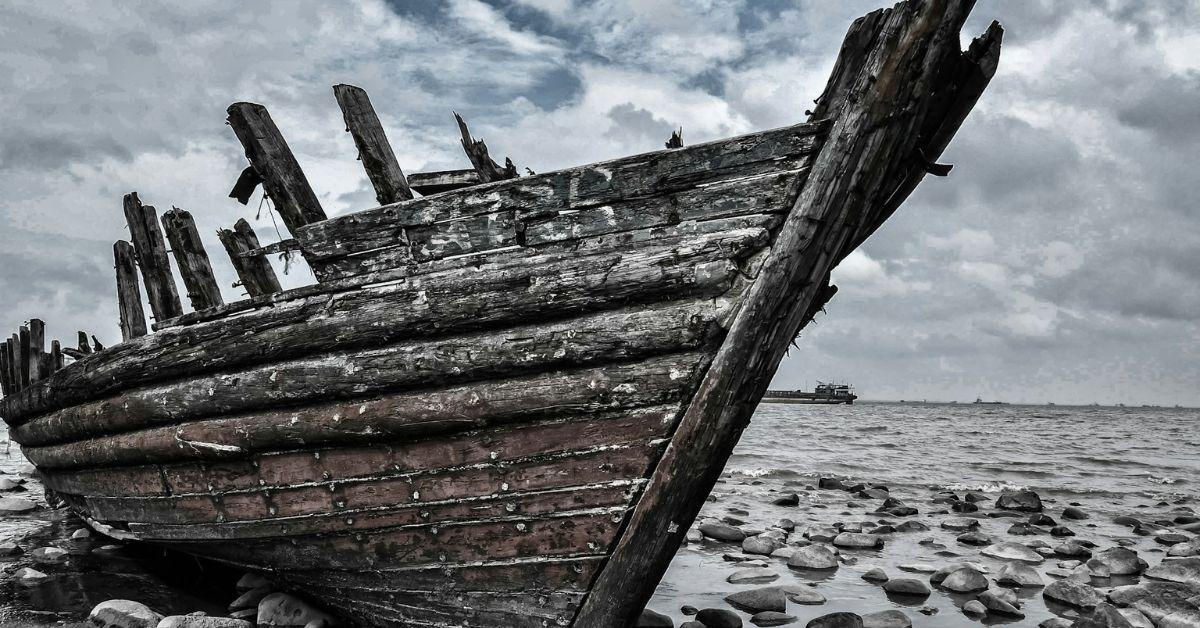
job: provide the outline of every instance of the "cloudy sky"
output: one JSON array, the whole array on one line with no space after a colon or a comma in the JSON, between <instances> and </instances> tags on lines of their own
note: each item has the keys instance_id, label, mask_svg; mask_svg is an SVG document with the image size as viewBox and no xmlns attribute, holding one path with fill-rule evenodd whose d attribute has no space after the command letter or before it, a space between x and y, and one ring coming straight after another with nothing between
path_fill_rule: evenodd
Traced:
<instances>
[{"instance_id":1,"label":"cloudy sky","mask_svg":"<svg viewBox=\"0 0 1200 628\"><path fill-rule=\"evenodd\" d=\"M458 110L495 151L539 172L654 149L679 125L690 143L795 123L821 88L849 21L881 5L881 0L602 0L586 3L570 0L397 0L157 3L43 2L8 0L0 5L0 216L0 328L13 329L32 316L44 318L51 336L73 338L75 329L88 329L110 343L118 337L110 244L125 235L120 198L131 189L162 211L176 205L195 214L210 250L221 251L214 231L247 216L266 239L275 239L270 219L225 197L245 161L223 113L228 103L248 99L268 105L330 214L373 206L373 197L329 87L343 81L368 89L406 171L466 167L449 111ZM1200 32L1200 0L981 1L967 30L977 33L996 17L1008 28L1000 73L942 160L957 165L949 179L928 179L901 212L838 270L835 280L843 290L784 361L775 384L792 388L831 378L849 379L869 398L1158 403L1200 404ZM217 264L227 300L239 298L227 263ZM293 270L289 284L306 283L304 270Z\"/></svg>"}]
</instances>

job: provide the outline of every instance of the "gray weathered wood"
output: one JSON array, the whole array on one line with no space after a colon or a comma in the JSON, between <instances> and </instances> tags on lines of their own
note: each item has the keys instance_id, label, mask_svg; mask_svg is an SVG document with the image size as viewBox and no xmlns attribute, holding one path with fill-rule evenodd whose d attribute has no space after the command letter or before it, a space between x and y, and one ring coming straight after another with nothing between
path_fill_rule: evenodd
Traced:
<instances>
[{"instance_id":1,"label":"gray weathered wood","mask_svg":"<svg viewBox=\"0 0 1200 628\"><path fill-rule=\"evenodd\" d=\"M124 212L131 235L131 239L153 317L157 320L166 320L182 314L182 308L171 271L165 244L154 206L142 205L135 191L124 196Z\"/></svg>"},{"instance_id":2,"label":"gray weathered wood","mask_svg":"<svg viewBox=\"0 0 1200 628\"><path fill-rule=\"evenodd\" d=\"M248 257L252 258L267 255L285 253L295 251L299 252L300 248L298 242L294 239L289 238L265 245L247 252L242 253L240 257Z\"/></svg>"},{"instance_id":3,"label":"gray weathered wood","mask_svg":"<svg viewBox=\"0 0 1200 628\"><path fill-rule=\"evenodd\" d=\"M665 144L665 148L672 149L682 148L684 145L682 138L682 127L675 131L673 131L671 136Z\"/></svg>"},{"instance_id":4,"label":"gray weathered wood","mask_svg":"<svg viewBox=\"0 0 1200 628\"><path fill-rule=\"evenodd\" d=\"M423 195L430 195L480 184L482 180L474 169L467 169L463 170L433 171L409 174L407 179L411 189Z\"/></svg>"},{"instance_id":5,"label":"gray weathered wood","mask_svg":"<svg viewBox=\"0 0 1200 628\"><path fill-rule=\"evenodd\" d=\"M31 360L33 351L31 344L31 332L28 325L23 325L19 327L18 340L19 344L18 357L20 368L20 386L27 389L35 380L35 375L36 369L32 364ZM0 414L0 416L4 416L6 420L10 420L7 414Z\"/></svg>"},{"instance_id":6,"label":"gray weathered wood","mask_svg":"<svg viewBox=\"0 0 1200 628\"><path fill-rule=\"evenodd\" d=\"M50 371L53 373L63 368L65 363L64 361L62 349L60 341L56 339L51 341L51 350L49 354L49 359Z\"/></svg>"},{"instance_id":7,"label":"gray weathered wood","mask_svg":"<svg viewBox=\"0 0 1200 628\"><path fill-rule=\"evenodd\" d=\"M270 262L265 254L253 255L248 254L261 248L259 241L253 229L245 219L239 219L233 230L224 229L218 232L219 238L227 252L240 280L240 283L250 297L281 292L281 286Z\"/></svg>"},{"instance_id":8,"label":"gray weathered wood","mask_svg":"<svg viewBox=\"0 0 1200 628\"><path fill-rule=\"evenodd\" d=\"M199 232L190 213L184 210L174 208L162 215L162 224L187 291L193 309L200 310L218 306L224 303L207 254L201 240Z\"/></svg>"},{"instance_id":9,"label":"gray weathered wood","mask_svg":"<svg viewBox=\"0 0 1200 628\"><path fill-rule=\"evenodd\" d=\"M11 348L11 343L7 338L4 343L0 346L0 387L0 393L7 396L15 393L16 391L11 375L11 361L12 357Z\"/></svg>"},{"instance_id":10,"label":"gray weathered wood","mask_svg":"<svg viewBox=\"0 0 1200 628\"><path fill-rule=\"evenodd\" d=\"M965 63L995 67L979 61L999 54L998 35L974 57L959 52L959 31L973 3L969 0L907 1L854 23L837 68L857 68L835 73L818 109L836 121L793 211L789 215L731 327L727 341L717 353L607 565L574 621L579 626L625 626L644 606L714 484L783 355L816 301L829 293L824 278L861 237L861 229L871 230L872 216L881 206L898 205L895 194L911 189L911 177L921 178L926 171L910 167L912 154L929 146L932 137L921 130L944 128L949 136L962 120L953 103L974 98L954 98L956 91L982 90L986 80L964 87L945 83Z\"/></svg>"},{"instance_id":11,"label":"gray weathered wood","mask_svg":"<svg viewBox=\"0 0 1200 628\"><path fill-rule=\"evenodd\" d=\"M28 325L30 342L29 357L29 377L31 382L39 381L49 376L49 370L45 352L45 326L44 321L35 318L30 320Z\"/></svg>"},{"instance_id":12,"label":"gray weathered wood","mask_svg":"<svg viewBox=\"0 0 1200 628\"><path fill-rule=\"evenodd\" d=\"M25 388L23 377L23 369L21 361L21 346L19 333L14 333L6 342L10 356L10 384L16 393ZM0 417L4 417L1 413Z\"/></svg>"},{"instance_id":13,"label":"gray weathered wood","mask_svg":"<svg viewBox=\"0 0 1200 628\"><path fill-rule=\"evenodd\" d=\"M244 148L248 159L262 179L265 192L271 199L289 231L294 234L298 228L304 225L325 220L326 216L303 171L265 107L256 103L240 102L228 107L228 121Z\"/></svg>"},{"instance_id":14,"label":"gray weathered wood","mask_svg":"<svg viewBox=\"0 0 1200 628\"><path fill-rule=\"evenodd\" d=\"M510 159L506 159L505 167L501 168L490 156L488 149L483 139L477 140L473 139L465 121L460 115L455 112L453 113L461 134L461 143L476 172L484 183L516 178L519 176L515 167Z\"/></svg>"},{"instance_id":15,"label":"gray weathered wood","mask_svg":"<svg viewBox=\"0 0 1200 628\"><path fill-rule=\"evenodd\" d=\"M136 255L133 244L122 240L114 243L114 253L116 273L116 281L122 341L127 341L147 334L145 315L142 307L135 260Z\"/></svg>"},{"instance_id":16,"label":"gray weathered wood","mask_svg":"<svg viewBox=\"0 0 1200 628\"><path fill-rule=\"evenodd\" d=\"M408 182L397 160L380 121L365 90L352 85L340 84L333 87L336 99L343 113L347 131L352 135L362 163L375 190L379 204L384 205L413 198Z\"/></svg>"},{"instance_id":17,"label":"gray weathered wood","mask_svg":"<svg viewBox=\"0 0 1200 628\"><path fill-rule=\"evenodd\" d=\"M77 350L84 354L89 354L93 352L91 345L90 345L87 333L83 331L77 331Z\"/></svg>"},{"instance_id":18,"label":"gray weathered wood","mask_svg":"<svg viewBox=\"0 0 1200 628\"><path fill-rule=\"evenodd\" d=\"M99 341L97 337L93 334L91 338L94 353L95 352L99 352L104 350L105 346Z\"/></svg>"}]
</instances>

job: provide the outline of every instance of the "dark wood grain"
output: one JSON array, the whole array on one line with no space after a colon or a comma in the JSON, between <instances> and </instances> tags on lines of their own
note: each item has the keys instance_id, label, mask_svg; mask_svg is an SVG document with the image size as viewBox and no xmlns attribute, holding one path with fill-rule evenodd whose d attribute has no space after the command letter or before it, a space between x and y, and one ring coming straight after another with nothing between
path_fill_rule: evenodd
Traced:
<instances>
[{"instance_id":1,"label":"dark wood grain","mask_svg":"<svg viewBox=\"0 0 1200 628\"><path fill-rule=\"evenodd\" d=\"M380 121L365 90L352 85L340 84L333 87L336 99L342 111L347 130L352 136L358 151L359 158L375 190L379 204L383 205L413 198L408 182L398 162Z\"/></svg>"},{"instance_id":2,"label":"dark wood grain","mask_svg":"<svg viewBox=\"0 0 1200 628\"><path fill-rule=\"evenodd\" d=\"M218 236L227 252L240 280L240 284L251 298L281 292L281 287L268 257L259 251L262 247L253 229L245 219L239 219L232 230L226 229L218 231Z\"/></svg>"},{"instance_id":3,"label":"dark wood grain","mask_svg":"<svg viewBox=\"0 0 1200 628\"><path fill-rule=\"evenodd\" d=\"M123 342L146 335L147 331L145 316L143 311L135 261L136 255L133 245L125 241L117 241L114 245L114 252L119 315L119 324Z\"/></svg>"},{"instance_id":4,"label":"dark wood grain","mask_svg":"<svg viewBox=\"0 0 1200 628\"><path fill-rule=\"evenodd\" d=\"M228 121L244 148L248 160L261 178L264 189L290 232L294 234L301 226L325 220L326 216L301 167L265 107L256 103L238 102L228 107Z\"/></svg>"},{"instance_id":5,"label":"dark wood grain","mask_svg":"<svg viewBox=\"0 0 1200 628\"><path fill-rule=\"evenodd\" d=\"M201 310L218 306L224 303L220 290L214 275L210 261L190 212L176 208L162 214L162 224L193 309Z\"/></svg>"},{"instance_id":6,"label":"dark wood grain","mask_svg":"<svg viewBox=\"0 0 1200 628\"><path fill-rule=\"evenodd\" d=\"M180 315L183 311L171 271L164 239L155 208L141 203L135 191L125 196L123 202L124 213L130 233L133 246L152 314L155 320L166 320Z\"/></svg>"}]
</instances>

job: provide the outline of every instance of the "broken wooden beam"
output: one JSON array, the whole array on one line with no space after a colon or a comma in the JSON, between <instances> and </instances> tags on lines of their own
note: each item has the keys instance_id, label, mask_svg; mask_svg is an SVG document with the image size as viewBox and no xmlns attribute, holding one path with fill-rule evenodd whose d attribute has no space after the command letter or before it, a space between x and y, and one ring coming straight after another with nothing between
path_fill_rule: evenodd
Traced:
<instances>
[{"instance_id":1,"label":"broken wooden beam","mask_svg":"<svg viewBox=\"0 0 1200 628\"><path fill-rule=\"evenodd\" d=\"M129 228L138 266L145 286L152 314L156 320L164 320L180 315L183 311L171 271L165 243L162 232L159 226L155 207L141 204L136 192L131 192L124 197L124 212Z\"/></svg>"},{"instance_id":2,"label":"broken wooden beam","mask_svg":"<svg viewBox=\"0 0 1200 628\"><path fill-rule=\"evenodd\" d=\"M464 119L457 113L453 112L462 136L461 142L466 153L480 179L483 183L515 178L519 177L517 171L511 160L506 158L505 166L501 168L490 156L484 140L474 140Z\"/></svg>"},{"instance_id":3,"label":"broken wooden beam","mask_svg":"<svg viewBox=\"0 0 1200 628\"><path fill-rule=\"evenodd\" d=\"M380 121L365 90L352 85L340 84L333 87L336 99L343 113L347 131L351 134L359 153L359 157L376 192L376 198L381 206L413 198L408 182L397 160Z\"/></svg>"},{"instance_id":4,"label":"broken wooden beam","mask_svg":"<svg viewBox=\"0 0 1200 628\"><path fill-rule=\"evenodd\" d=\"M91 335L91 339L93 347L93 352L98 353L104 350L105 346L99 341L95 334Z\"/></svg>"},{"instance_id":5,"label":"broken wooden beam","mask_svg":"<svg viewBox=\"0 0 1200 628\"><path fill-rule=\"evenodd\" d=\"M4 343L0 345L0 392L5 396L11 395L15 392L11 376L11 370L10 366L12 357L11 350L11 341L6 339Z\"/></svg>"},{"instance_id":6,"label":"broken wooden beam","mask_svg":"<svg viewBox=\"0 0 1200 628\"><path fill-rule=\"evenodd\" d=\"M33 379L31 364L32 351L31 346L31 332L28 325L24 325L19 328L18 339L18 362L20 366L20 386L23 388L28 386L32 383Z\"/></svg>"},{"instance_id":7,"label":"broken wooden beam","mask_svg":"<svg viewBox=\"0 0 1200 628\"><path fill-rule=\"evenodd\" d=\"M78 344L77 347L78 351L84 354L88 354L92 353L92 348L89 343L88 335L83 331L77 331L77 340Z\"/></svg>"},{"instance_id":8,"label":"broken wooden beam","mask_svg":"<svg viewBox=\"0 0 1200 628\"><path fill-rule=\"evenodd\" d=\"M429 195L476 185L483 182L474 169L435 171L409 174L408 181L411 189L423 195Z\"/></svg>"},{"instance_id":9,"label":"broken wooden beam","mask_svg":"<svg viewBox=\"0 0 1200 628\"><path fill-rule=\"evenodd\" d=\"M228 121L244 148L248 160L261 179L266 194L271 199L285 224L291 232L306 224L325 220L326 216L303 171L265 107L256 103L240 102L228 107Z\"/></svg>"},{"instance_id":10,"label":"broken wooden beam","mask_svg":"<svg viewBox=\"0 0 1200 628\"><path fill-rule=\"evenodd\" d=\"M51 341L51 349L48 358L49 369L51 373L55 372L61 369L65 365L61 344L59 340L56 339Z\"/></svg>"},{"instance_id":11,"label":"broken wooden beam","mask_svg":"<svg viewBox=\"0 0 1200 628\"><path fill-rule=\"evenodd\" d=\"M15 392L21 390L23 386L22 372L20 360L20 346L19 335L14 333L10 338L6 340L6 350L9 354L9 372L10 386Z\"/></svg>"},{"instance_id":12,"label":"broken wooden beam","mask_svg":"<svg viewBox=\"0 0 1200 628\"><path fill-rule=\"evenodd\" d=\"M681 148L684 146L682 138L682 126L677 131L673 131L671 136L664 146L668 149L674 149Z\"/></svg>"},{"instance_id":13,"label":"broken wooden beam","mask_svg":"<svg viewBox=\"0 0 1200 628\"><path fill-rule=\"evenodd\" d=\"M30 383L46 379L49 373L45 352L45 328L44 321L34 318L29 321L30 343L29 359L30 367Z\"/></svg>"},{"instance_id":14,"label":"broken wooden beam","mask_svg":"<svg viewBox=\"0 0 1200 628\"><path fill-rule=\"evenodd\" d=\"M265 245L240 254L243 257L253 257L285 253L292 251L301 251L302 249L299 243L296 239L289 238Z\"/></svg>"},{"instance_id":15,"label":"broken wooden beam","mask_svg":"<svg viewBox=\"0 0 1200 628\"><path fill-rule=\"evenodd\" d=\"M134 260L135 256L134 246L127 241L119 240L114 245L114 253L120 322L122 340L127 340L146 335L147 331L146 322L141 303L141 297Z\"/></svg>"},{"instance_id":16,"label":"broken wooden beam","mask_svg":"<svg viewBox=\"0 0 1200 628\"><path fill-rule=\"evenodd\" d=\"M240 219L232 230L219 230L218 235L228 254L240 279L240 283L250 297L279 292L281 287L269 260L265 255L249 256L243 255L261 248L257 236L246 220Z\"/></svg>"},{"instance_id":17,"label":"broken wooden beam","mask_svg":"<svg viewBox=\"0 0 1200 628\"><path fill-rule=\"evenodd\" d=\"M184 210L174 208L162 215L162 224L187 291L187 295L194 310L201 310L222 305L224 303L207 254L201 241L199 232L190 213Z\"/></svg>"}]
</instances>

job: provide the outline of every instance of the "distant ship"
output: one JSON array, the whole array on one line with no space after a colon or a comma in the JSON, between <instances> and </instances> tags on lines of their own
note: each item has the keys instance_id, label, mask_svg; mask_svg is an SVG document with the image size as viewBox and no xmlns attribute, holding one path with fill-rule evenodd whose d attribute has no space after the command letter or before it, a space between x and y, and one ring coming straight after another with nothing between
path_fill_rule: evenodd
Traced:
<instances>
[{"instance_id":1,"label":"distant ship","mask_svg":"<svg viewBox=\"0 0 1200 628\"><path fill-rule=\"evenodd\" d=\"M812 392L797 390L788 391L784 390L768 390L761 401L775 403L814 404L852 404L857 397L853 392L853 387L847 384L827 383L819 382Z\"/></svg>"},{"instance_id":2,"label":"distant ship","mask_svg":"<svg viewBox=\"0 0 1200 628\"><path fill-rule=\"evenodd\" d=\"M1008 405L1007 402L995 401L984 401L980 398L978 398L972 403L979 405Z\"/></svg>"}]
</instances>

